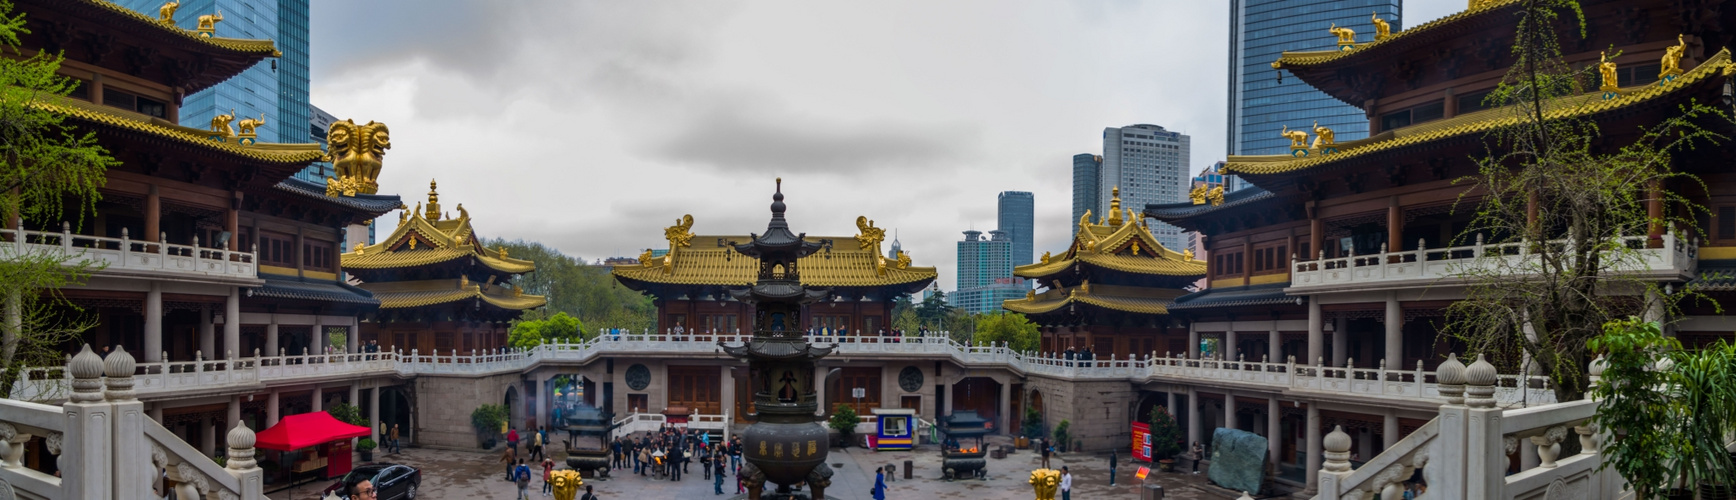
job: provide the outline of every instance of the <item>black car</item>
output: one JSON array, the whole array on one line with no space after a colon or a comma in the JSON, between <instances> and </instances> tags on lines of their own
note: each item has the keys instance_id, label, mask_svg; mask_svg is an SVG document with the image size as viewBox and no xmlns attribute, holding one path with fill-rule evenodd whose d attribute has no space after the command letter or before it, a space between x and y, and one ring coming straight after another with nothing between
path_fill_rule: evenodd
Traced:
<instances>
[{"instance_id":1,"label":"black car","mask_svg":"<svg viewBox=\"0 0 1736 500\"><path fill-rule=\"evenodd\" d=\"M357 467L322 492L322 497L335 494L340 498L350 498L343 489L346 484L368 478L376 491L376 500L409 500L417 498L421 478L419 469L410 466L384 463L375 463Z\"/></svg>"}]
</instances>

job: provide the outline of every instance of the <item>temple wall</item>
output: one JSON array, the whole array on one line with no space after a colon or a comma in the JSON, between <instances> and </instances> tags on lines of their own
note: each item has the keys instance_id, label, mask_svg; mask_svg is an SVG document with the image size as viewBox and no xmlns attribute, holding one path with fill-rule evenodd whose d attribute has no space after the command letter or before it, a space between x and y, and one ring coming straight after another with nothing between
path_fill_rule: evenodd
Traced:
<instances>
[{"instance_id":1,"label":"temple wall","mask_svg":"<svg viewBox=\"0 0 1736 500\"><path fill-rule=\"evenodd\" d=\"M502 404L505 400L508 388L517 384L521 377L518 372L486 376L459 375L455 376L421 375L414 380L416 444L423 447L468 450L476 450L479 445L476 432L470 424L470 413L482 404ZM522 409L525 396L520 388L514 388L516 406Z\"/></svg>"},{"instance_id":2,"label":"temple wall","mask_svg":"<svg viewBox=\"0 0 1736 500\"><path fill-rule=\"evenodd\" d=\"M1131 443L1131 431L1129 423L1130 408L1137 403L1139 395L1135 387L1121 380L1092 381L1070 381L1040 376L1030 376L1025 385L1025 391L1040 391L1043 402L1044 422L1051 431L1062 420L1070 421L1069 432L1073 441L1083 443L1085 453L1124 448Z\"/></svg>"}]
</instances>

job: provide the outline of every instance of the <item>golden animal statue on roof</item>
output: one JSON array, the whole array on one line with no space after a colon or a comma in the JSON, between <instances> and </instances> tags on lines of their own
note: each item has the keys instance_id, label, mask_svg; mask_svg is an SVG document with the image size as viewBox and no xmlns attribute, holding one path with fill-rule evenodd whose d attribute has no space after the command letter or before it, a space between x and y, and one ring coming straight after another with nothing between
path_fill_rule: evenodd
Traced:
<instances>
[{"instance_id":1,"label":"golden animal statue on roof","mask_svg":"<svg viewBox=\"0 0 1736 500\"><path fill-rule=\"evenodd\" d=\"M689 231L694 223L693 217L689 213L676 220L675 225L665 228L665 236L668 243L672 254L677 248L690 247L694 234Z\"/></svg>"},{"instance_id":2,"label":"golden animal statue on roof","mask_svg":"<svg viewBox=\"0 0 1736 500\"><path fill-rule=\"evenodd\" d=\"M210 126L210 130L218 136L225 138L233 136L235 132L230 125L236 118L233 108L229 114L218 114L211 119Z\"/></svg>"},{"instance_id":3,"label":"golden animal statue on roof","mask_svg":"<svg viewBox=\"0 0 1736 500\"><path fill-rule=\"evenodd\" d=\"M389 129L385 124L371 121L364 125L356 125L353 120L346 119L332 123L327 131L328 157L332 160L335 177L328 179L327 196L354 196L358 194L375 194L378 189L377 178L381 171L385 151L391 147Z\"/></svg>"},{"instance_id":4,"label":"golden animal statue on roof","mask_svg":"<svg viewBox=\"0 0 1736 500\"><path fill-rule=\"evenodd\" d=\"M175 25L174 15L180 6L179 0L171 0L163 4L159 9L159 13L158 22L167 25Z\"/></svg>"},{"instance_id":5,"label":"golden animal statue on roof","mask_svg":"<svg viewBox=\"0 0 1736 500\"><path fill-rule=\"evenodd\" d=\"M1192 204L1197 205L1206 203L1206 197L1208 189L1208 186L1204 184L1200 184L1193 187L1189 192L1189 198Z\"/></svg>"},{"instance_id":6,"label":"golden animal statue on roof","mask_svg":"<svg viewBox=\"0 0 1736 500\"><path fill-rule=\"evenodd\" d=\"M1390 24L1385 20L1379 17L1378 13L1374 13L1372 17L1375 30L1375 41L1381 41L1391 37L1392 36Z\"/></svg>"},{"instance_id":7,"label":"golden animal statue on roof","mask_svg":"<svg viewBox=\"0 0 1736 500\"><path fill-rule=\"evenodd\" d=\"M225 20L220 10L213 14L202 15L197 18L197 31L201 37L210 37L214 36L216 23Z\"/></svg>"},{"instance_id":8,"label":"golden animal statue on roof","mask_svg":"<svg viewBox=\"0 0 1736 500\"><path fill-rule=\"evenodd\" d=\"M861 232L854 237L859 245L859 249L864 250L875 249L877 254L880 243L884 240L884 229L875 227L873 221L868 219L864 216L859 216L856 220L856 224Z\"/></svg>"},{"instance_id":9,"label":"golden animal statue on roof","mask_svg":"<svg viewBox=\"0 0 1736 500\"><path fill-rule=\"evenodd\" d=\"M654 254L653 250L648 248L638 257L639 264L643 267L648 268L656 266L656 261L652 254Z\"/></svg>"},{"instance_id":10,"label":"golden animal statue on roof","mask_svg":"<svg viewBox=\"0 0 1736 500\"><path fill-rule=\"evenodd\" d=\"M1288 130L1287 125L1284 125L1281 132L1281 136L1285 137L1291 141L1291 146L1293 149L1300 148L1306 148L1308 141L1308 132L1299 129L1294 131Z\"/></svg>"},{"instance_id":11,"label":"golden animal statue on roof","mask_svg":"<svg viewBox=\"0 0 1736 500\"><path fill-rule=\"evenodd\" d=\"M1661 80L1668 81L1673 80L1675 76L1681 75L1683 71L1680 66L1680 62L1685 53L1686 46L1684 36L1679 34L1678 37L1678 44L1667 48L1664 55L1662 56L1659 76Z\"/></svg>"},{"instance_id":12,"label":"golden animal statue on roof","mask_svg":"<svg viewBox=\"0 0 1736 500\"><path fill-rule=\"evenodd\" d=\"M897 269L908 269L912 263L912 260L907 252L900 250L897 254Z\"/></svg>"},{"instance_id":13,"label":"golden animal statue on roof","mask_svg":"<svg viewBox=\"0 0 1736 500\"><path fill-rule=\"evenodd\" d=\"M1089 227L1091 224L1092 211L1088 208L1081 216L1078 222L1078 225L1082 230Z\"/></svg>"},{"instance_id":14,"label":"golden animal statue on roof","mask_svg":"<svg viewBox=\"0 0 1736 500\"><path fill-rule=\"evenodd\" d=\"M1195 255L1192 249L1189 248L1184 250L1183 254L1183 259L1189 261L1194 260Z\"/></svg>"},{"instance_id":15,"label":"golden animal statue on roof","mask_svg":"<svg viewBox=\"0 0 1736 500\"><path fill-rule=\"evenodd\" d=\"M1607 52L1600 52L1600 62L1598 66L1602 83L1600 89L1605 93L1604 97L1607 99L1614 97L1612 94L1618 92L1619 88L1617 70L1617 64L1608 56Z\"/></svg>"},{"instance_id":16,"label":"golden animal statue on roof","mask_svg":"<svg viewBox=\"0 0 1736 500\"><path fill-rule=\"evenodd\" d=\"M261 113L260 118L256 120L252 118L243 118L235 124L239 130L238 135L245 137L251 137L256 136L256 129L265 124L265 114Z\"/></svg>"},{"instance_id":17,"label":"golden animal statue on roof","mask_svg":"<svg viewBox=\"0 0 1736 500\"><path fill-rule=\"evenodd\" d=\"M1319 125L1317 119L1313 125L1312 129L1315 135L1315 139L1311 145L1311 149L1320 151L1324 153L1331 153L1336 151L1335 134L1330 128Z\"/></svg>"},{"instance_id":18,"label":"golden animal statue on roof","mask_svg":"<svg viewBox=\"0 0 1736 500\"><path fill-rule=\"evenodd\" d=\"M1208 194L1209 201L1212 206L1222 205L1225 200L1225 192L1223 186L1219 185L1211 189Z\"/></svg>"},{"instance_id":19,"label":"golden animal statue on roof","mask_svg":"<svg viewBox=\"0 0 1736 500\"><path fill-rule=\"evenodd\" d=\"M1334 22L1329 29L1330 33L1337 37L1337 41L1341 45L1354 42L1355 31L1347 27L1337 27Z\"/></svg>"},{"instance_id":20,"label":"golden animal statue on roof","mask_svg":"<svg viewBox=\"0 0 1736 500\"><path fill-rule=\"evenodd\" d=\"M1041 257L1041 264L1049 264L1052 258L1051 252L1046 251Z\"/></svg>"}]
</instances>

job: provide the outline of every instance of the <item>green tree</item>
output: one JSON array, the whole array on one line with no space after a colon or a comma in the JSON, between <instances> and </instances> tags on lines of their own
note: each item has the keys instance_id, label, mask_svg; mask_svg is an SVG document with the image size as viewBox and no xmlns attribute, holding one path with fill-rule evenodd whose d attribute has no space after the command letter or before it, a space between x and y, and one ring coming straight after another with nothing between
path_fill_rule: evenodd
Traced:
<instances>
[{"instance_id":1,"label":"green tree","mask_svg":"<svg viewBox=\"0 0 1736 500\"><path fill-rule=\"evenodd\" d=\"M1595 418L1596 427L1614 435L1603 440L1603 467L1615 468L1625 480L1636 486L1641 498L1667 498L1671 487L1704 484L1736 484L1736 471L1725 448L1725 437L1736 431L1736 346L1721 340L1716 345L1685 351L1676 339L1663 336L1658 323L1629 318L1608 323L1601 335L1590 342L1590 349L1604 353L1604 370L1598 382L1592 386L1591 395L1601 401Z\"/></svg>"},{"instance_id":2,"label":"green tree","mask_svg":"<svg viewBox=\"0 0 1736 500\"><path fill-rule=\"evenodd\" d=\"M1489 243L1526 251L1523 259L1504 251L1485 252L1457 274L1467 282L1466 299L1448 306L1444 334L1464 342L1471 353L1486 353L1505 370L1517 370L1523 359L1551 378L1558 401L1580 400L1588 388L1586 342L1600 333L1604 324L1649 308L1660 318L1672 301L1640 297L1666 297L1660 284L1620 270L1645 268L1644 246L1622 239L1664 227L1693 227L1692 212L1705 210L1688 199L1657 187L1673 181L1686 186L1699 181L1673 169L1675 153L1710 142L1717 137L1694 124L1701 117L1715 112L1700 104L1684 106L1680 114L1648 129L1630 145L1611 145L1593 120L1549 114L1555 106L1588 104L1602 97L1582 87L1596 69L1576 70L1563 59L1556 27L1577 24L1584 38L1584 15L1574 0L1530 0L1520 8L1512 52L1517 60L1487 101L1511 114L1516 124L1490 131L1485 139L1488 154L1476 159L1479 173L1464 180L1471 185L1464 197L1480 196L1471 222L1458 237L1458 244ZM1659 195L1664 206L1682 208L1657 219L1648 216L1648 205L1656 200Z\"/></svg>"},{"instance_id":3,"label":"green tree","mask_svg":"<svg viewBox=\"0 0 1736 500\"><path fill-rule=\"evenodd\" d=\"M1181 434L1174 418L1164 406L1154 406L1149 414L1148 421L1152 444L1152 459L1157 460L1171 459L1181 452Z\"/></svg>"},{"instance_id":4,"label":"green tree","mask_svg":"<svg viewBox=\"0 0 1736 500\"><path fill-rule=\"evenodd\" d=\"M952 314L955 308L947 303L945 293L935 288L932 294L922 300L915 308L916 313L921 325L933 330L946 329L947 321Z\"/></svg>"},{"instance_id":5,"label":"green tree","mask_svg":"<svg viewBox=\"0 0 1736 500\"><path fill-rule=\"evenodd\" d=\"M1045 424L1041 413L1033 406L1026 406L1020 433L1025 437L1034 440L1042 438L1048 435L1048 431Z\"/></svg>"},{"instance_id":6,"label":"green tree","mask_svg":"<svg viewBox=\"0 0 1736 500\"><path fill-rule=\"evenodd\" d=\"M333 418L339 421L353 425L367 427L372 424L361 413L360 409L355 405L347 403L336 403L326 410Z\"/></svg>"},{"instance_id":7,"label":"green tree","mask_svg":"<svg viewBox=\"0 0 1736 500\"><path fill-rule=\"evenodd\" d=\"M508 343L514 348L531 348L548 343L569 343L581 341L596 335L587 335L582 322L564 312L557 312L553 316L537 319L522 319L515 321L509 331Z\"/></svg>"},{"instance_id":8,"label":"green tree","mask_svg":"<svg viewBox=\"0 0 1736 500\"><path fill-rule=\"evenodd\" d=\"M66 222L81 227L84 217L93 212L108 168L119 164L96 140L94 132L79 132L64 122L64 116L42 105L61 102L77 85L77 81L57 75L63 57L57 53L39 52L25 57L19 49L19 34L28 33L24 13L14 14L11 2L0 0L0 50L19 57L0 57L0 221L23 220L27 226L44 227ZM99 264L91 260L54 253L40 253L12 248L0 254L0 297L4 302L4 321L0 321L0 397L9 397L25 366L59 365L65 361L59 346L77 339L81 333L97 323L58 292L61 288L81 284Z\"/></svg>"},{"instance_id":9,"label":"green tree","mask_svg":"<svg viewBox=\"0 0 1736 500\"><path fill-rule=\"evenodd\" d=\"M595 328L626 328L636 332L651 328L655 323L655 307L650 297L618 285L607 266L586 264L583 259L565 254L544 244L519 240L489 239L482 243L489 248L506 248L510 257L536 262L537 271L514 278L514 285L523 287L526 293L549 297L542 316L527 314L525 319L536 319L563 312Z\"/></svg>"},{"instance_id":10,"label":"green tree","mask_svg":"<svg viewBox=\"0 0 1736 500\"><path fill-rule=\"evenodd\" d=\"M993 343L1006 342L1011 349L1020 352L1035 351L1040 343L1040 333L1037 325L1029 321L1023 314L1008 312L974 315L975 341L983 343Z\"/></svg>"},{"instance_id":11,"label":"green tree","mask_svg":"<svg viewBox=\"0 0 1736 500\"><path fill-rule=\"evenodd\" d=\"M841 404L836 404L833 414L829 417L828 426L839 432L845 447L851 443L854 429L862 421L853 406Z\"/></svg>"}]
</instances>

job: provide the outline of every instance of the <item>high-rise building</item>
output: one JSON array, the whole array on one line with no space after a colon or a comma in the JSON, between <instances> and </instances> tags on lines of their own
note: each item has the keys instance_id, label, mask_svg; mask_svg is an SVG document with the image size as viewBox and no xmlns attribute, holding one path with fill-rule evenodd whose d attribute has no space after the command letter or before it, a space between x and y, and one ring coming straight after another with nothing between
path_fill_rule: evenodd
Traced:
<instances>
[{"instance_id":1,"label":"high-rise building","mask_svg":"<svg viewBox=\"0 0 1736 500\"><path fill-rule=\"evenodd\" d=\"M1000 311L1003 300L1023 297L1029 288L1024 279L1013 277L1011 259L1014 241L1007 232L1000 230L989 231L989 239L983 239L981 231L969 230L964 232L965 238L957 243L958 253L957 289L946 296L949 304L972 313L983 313Z\"/></svg>"},{"instance_id":2,"label":"high-rise building","mask_svg":"<svg viewBox=\"0 0 1736 500\"><path fill-rule=\"evenodd\" d=\"M997 229L1006 233L1011 240L1010 261L1011 266L1027 265L1034 261L1033 231L1034 227L1034 196L1032 192L1016 191L1005 191L998 194L997 213Z\"/></svg>"},{"instance_id":3,"label":"high-rise building","mask_svg":"<svg viewBox=\"0 0 1736 500\"><path fill-rule=\"evenodd\" d=\"M1077 222L1087 210L1095 211L1099 210L1099 186L1103 158L1099 155L1087 153L1073 155L1072 215L1068 222L1072 226L1075 236L1078 230Z\"/></svg>"},{"instance_id":4,"label":"high-rise building","mask_svg":"<svg viewBox=\"0 0 1736 500\"><path fill-rule=\"evenodd\" d=\"M181 125L205 129L213 116L234 111L238 118L263 118L263 124L256 129L260 142L306 144L314 141L306 125L310 119L309 88L309 0L182 0L176 16L176 24L183 28L195 29L199 15L221 13L224 19L215 25L216 37L273 40L282 56L262 61L231 79L184 97L179 116ZM123 6L155 18L164 0L116 0Z\"/></svg>"},{"instance_id":5,"label":"high-rise building","mask_svg":"<svg viewBox=\"0 0 1736 500\"><path fill-rule=\"evenodd\" d=\"M1350 27L1356 31L1356 42L1363 43L1373 40L1372 15L1385 19L1395 32L1400 29L1401 0L1230 0L1230 39L1228 123L1228 155L1263 155L1288 153L1290 141L1280 135L1283 128L1310 128L1315 122L1334 131L1338 142L1367 138L1369 127L1365 112L1358 107L1338 100L1270 65L1284 52L1331 50L1336 47L1335 38L1328 33L1330 26Z\"/></svg>"},{"instance_id":6,"label":"high-rise building","mask_svg":"<svg viewBox=\"0 0 1736 500\"><path fill-rule=\"evenodd\" d=\"M1111 127L1104 130L1102 164L1098 188L1098 203L1093 210L1094 218L1100 219L1106 217L1113 190L1119 188L1123 207L1143 207L1147 205L1179 202L1186 199L1186 191L1190 178L1186 164L1189 160L1191 138L1186 135L1165 130L1161 125L1137 124L1118 128ZM1183 240L1180 229L1165 223L1154 222L1149 225L1157 240L1167 248L1182 248Z\"/></svg>"}]
</instances>

